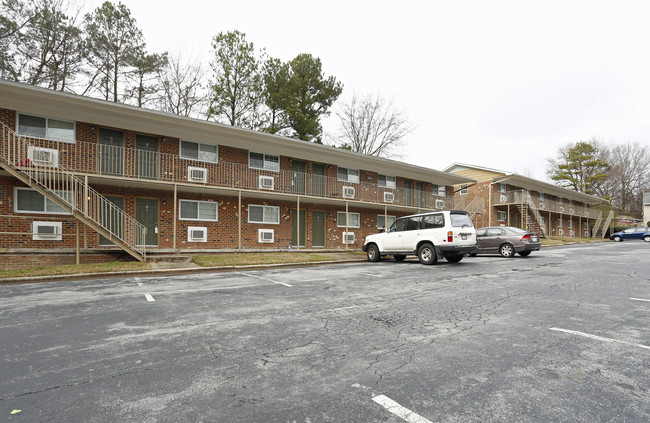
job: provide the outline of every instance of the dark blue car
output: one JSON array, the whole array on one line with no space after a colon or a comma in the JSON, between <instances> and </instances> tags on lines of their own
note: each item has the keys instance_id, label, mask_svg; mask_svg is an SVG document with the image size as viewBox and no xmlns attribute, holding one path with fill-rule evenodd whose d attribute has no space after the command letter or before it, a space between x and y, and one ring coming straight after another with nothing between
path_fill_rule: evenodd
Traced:
<instances>
[{"instance_id":1,"label":"dark blue car","mask_svg":"<svg viewBox=\"0 0 650 423\"><path fill-rule=\"evenodd\" d=\"M610 237L611 240L618 242L625 240L636 239L643 240L646 242L650 242L650 227L635 227L633 228L629 228L619 232L614 233Z\"/></svg>"}]
</instances>

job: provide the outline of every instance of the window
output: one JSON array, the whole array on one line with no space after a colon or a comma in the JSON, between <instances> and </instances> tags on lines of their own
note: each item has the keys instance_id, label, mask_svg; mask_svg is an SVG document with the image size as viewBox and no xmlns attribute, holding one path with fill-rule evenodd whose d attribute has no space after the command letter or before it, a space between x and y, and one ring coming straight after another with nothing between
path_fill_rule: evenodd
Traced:
<instances>
[{"instance_id":1,"label":"window","mask_svg":"<svg viewBox=\"0 0 650 423\"><path fill-rule=\"evenodd\" d=\"M468 194L468 185L461 185L460 190L460 195L464 195Z\"/></svg>"},{"instance_id":2,"label":"window","mask_svg":"<svg viewBox=\"0 0 650 423\"><path fill-rule=\"evenodd\" d=\"M539 200L543 200L542 201L546 198L545 197L544 193L540 192L538 193L539 197Z\"/></svg>"},{"instance_id":3,"label":"window","mask_svg":"<svg viewBox=\"0 0 650 423\"><path fill-rule=\"evenodd\" d=\"M249 167L251 168L262 169L266 170L279 171L280 167L279 156L270 155L264 154L259 153L249 152Z\"/></svg>"},{"instance_id":4,"label":"window","mask_svg":"<svg viewBox=\"0 0 650 423\"><path fill-rule=\"evenodd\" d=\"M279 214L279 207L274 206L248 205L248 223L257 223L278 224L280 223Z\"/></svg>"},{"instance_id":5,"label":"window","mask_svg":"<svg viewBox=\"0 0 650 423\"><path fill-rule=\"evenodd\" d=\"M422 218L418 216L419 217L412 217L407 219L406 226L405 230L407 231L420 229L421 223Z\"/></svg>"},{"instance_id":6,"label":"window","mask_svg":"<svg viewBox=\"0 0 650 423\"><path fill-rule=\"evenodd\" d=\"M29 188L20 188L16 187L14 193L14 211L17 213L62 214L70 214L50 200L45 198L41 193ZM61 191L56 193L71 203L73 199L71 192Z\"/></svg>"},{"instance_id":7,"label":"window","mask_svg":"<svg viewBox=\"0 0 650 423\"><path fill-rule=\"evenodd\" d=\"M359 183L359 170L355 169L351 169L340 167L338 167L337 173L337 177L338 181L341 181L353 183Z\"/></svg>"},{"instance_id":8,"label":"window","mask_svg":"<svg viewBox=\"0 0 650 423\"><path fill-rule=\"evenodd\" d=\"M388 215L387 216L383 215L377 215L377 227L378 229L383 228L387 228L391 226L396 219L396 216Z\"/></svg>"},{"instance_id":9,"label":"window","mask_svg":"<svg viewBox=\"0 0 650 423\"><path fill-rule=\"evenodd\" d=\"M347 226L353 228L360 228L360 214L356 213L348 212L348 222ZM346 218L345 220L346 212L337 212L337 227L346 227Z\"/></svg>"},{"instance_id":10,"label":"window","mask_svg":"<svg viewBox=\"0 0 650 423\"><path fill-rule=\"evenodd\" d=\"M434 194L432 195L442 196L446 196L446 186L442 185L435 185L434 183L433 188L432 192Z\"/></svg>"},{"instance_id":11,"label":"window","mask_svg":"<svg viewBox=\"0 0 650 423\"><path fill-rule=\"evenodd\" d=\"M179 218L182 220L193 220L216 221L218 220L218 203L216 202L188 200L180 200L179 210L180 214Z\"/></svg>"},{"instance_id":12,"label":"window","mask_svg":"<svg viewBox=\"0 0 650 423\"><path fill-rule=\"evenodd\" d=\"M397 219L392 225L390 229L390 232L399 232L404 231L406 224L406 219Z\"/></svg>"},{"instance_id":13,"label":"window","mask_svg":"<svg viewBox=\"0 0 650 423\"><path fill-rule=\"evenodd\" d=\"M180 145L180 157L182 158L217 163L218 163L218 146L185 141L181 140Z\"/></svg>"},{"instance_id":14,"label":"window","mask_svg":"<svg viewBox=\"0 0 650 423\"><path fill-rule=\"evenodd\" d=\"M504 183L498 183L497 186L497 192L500 192L505 193L506 191L506 184Z\"/></svg>"},{"instance_id":15,"label":"window","mask_svg":"<svg viewBox=\"0 0 650 423\"><path fill-rule=\"evenodd\" d=\"M568 206L571 207L572 207L574 203L573 204L573 200L568 200Z\"/></svg>"},{"instance_id":16,"label":"window","mask_svg":"<svg viewBox=\"0 0 650 423\"><path fill-rule=\"evenodd\" d=\"M393 189L397 188L396 187L396 177L394 176L390 176L378 174L378 186Z\"/></svg>"},{"instance_id":17,"label":"window","mask_svg":"<svg viewBox=\"0 0 650 423\"><path fill-rule=\"evenodd\" d=\"M497 221L502 222L506 221L506 212L504 211L497 211Z\"/></svg>"},{"instance_id":18,"label":"window","mask_svg":"<svg viewBox=\"0 0 650 423\"><path fill-rule=\"evenodd\" d=\"M433 214L424 216L423 221L423 229L441 228L445 226L444 214Z\"/></svg>"},{"instance_id":19,"label":"window","mask_svg":"<svg viewBox=\"0 0 650 423\"><path fill-rule=\"evenodd\" d=\"M39 138L49 139L71 143L75 143L75 123L70 121L66 121L42 117L23 114L19 114L17 121L17 132L23 135Z\"/></svg>"}]
</instances>

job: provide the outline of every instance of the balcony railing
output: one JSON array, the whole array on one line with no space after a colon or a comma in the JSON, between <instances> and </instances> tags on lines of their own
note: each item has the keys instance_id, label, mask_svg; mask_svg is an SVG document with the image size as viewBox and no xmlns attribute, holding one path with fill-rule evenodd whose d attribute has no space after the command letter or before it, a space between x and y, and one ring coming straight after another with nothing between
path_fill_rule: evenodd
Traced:
<instances>
[{"instance_id":1,"label":"balcony railing","mask_svg":"<svg viewBox=\"0 0 650 423\"><path fill-rule=\"evenodd\" d=\"M523 204L533 208L541 212L546 211L566 215L584 217L592 219L596 219L601 211L580 205L570 205L566 203L560 203L556 200L545 199L543 200L524 191L518 190L512 190L505 192L499 192L493 195L493 206L508 205L519 205Z\"/></svg>"},{"instance_id":2,"label":"balcony railing","mask_svg":"<svg viewBox=\"0 0 650 423\"><path fill-rule=\"evenodd\" d=\"M31 144L44 149L56 150L58 164L62 167L75 172L91 174L123 177L142 180L153 180L261 191L353 200L371 203L399 205L425 209L447 209L453 206L452 196L436 196L429 192L415 189L382 187L375 183L362 182L354 183L339 180L335 177L284 170L272 170L251 168L245 164L221 161L217 163L183 158L178 155L140 150L86 142L69 143L36 139L30 139Z\"/></svg>"}]
</instances>

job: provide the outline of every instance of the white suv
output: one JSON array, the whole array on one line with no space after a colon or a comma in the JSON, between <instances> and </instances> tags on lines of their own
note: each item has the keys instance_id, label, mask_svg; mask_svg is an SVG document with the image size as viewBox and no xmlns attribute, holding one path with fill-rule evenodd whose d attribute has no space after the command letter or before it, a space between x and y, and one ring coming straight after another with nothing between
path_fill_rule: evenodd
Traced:
<instances>
[{"instance_id":1,"label":"white suv","mask_svg":"<svg viewBox=\"0 0 650 423\"><path fill-rule=\"evenodd\" d=\"M363 249L367 254L368 261L375 262L380 260L382 256L392 255L396 261L403 261L407 255L417 255L422 264L435 264L439 258L445 257L448 262L455 263L460 262L466 254L473 254L478 251L478 247L475 229L469 216L465 211L452 210L421 213L400 218L395 221L387 232L371 235L366 237Z\"/></svg>"}]
</instances>

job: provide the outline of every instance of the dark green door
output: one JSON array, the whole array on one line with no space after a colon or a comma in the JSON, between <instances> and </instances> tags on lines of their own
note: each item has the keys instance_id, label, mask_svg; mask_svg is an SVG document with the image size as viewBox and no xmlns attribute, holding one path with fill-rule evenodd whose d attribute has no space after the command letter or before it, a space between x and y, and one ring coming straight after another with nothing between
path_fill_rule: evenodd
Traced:
<instances>
[{"instance_id":1,"label":"dark green door","mask_svg":"<svg viewBox=\"0 0 650 423\"><path fill-rule=\"evenodd\" d=\"M404 188L405 204L407 206L412 206L413 204L413 188L412 183L410 180L406 180L405 179L404 184L405 190Z\"/></svg>"},{"instance_id":2,"label":"dark green door","mask_svg":"<svg viewBox=\"0 0 650 423\"><path fill-rule=\"evenodd\" d=\"M102 174L115 175L124 175L124 139L122 131L103 128L99 128L99 136L98 140L99 146L99 159L100 173Z\"/></svg>"},{"instance_id":3,"label":"dark green door","mask_svg":"<svg viewBox=\"0 0 650 423\"><path fill-rule=\"evenodd\" d=\"M299 232L298 230L297 215L296 210L291 210L292 222L292 246L298 246L297 240L299 235L300 239L300 247L305 247L305 227L306 229L305 220L306 214L304 209L299 210Z\"/></svg>"},{"instance_id":4,"label":"dark green door","mask_svg":"<svg viewBox=\"0 0 650 423\"><path fill-rule=\"evenodd\" d=\"M136 136L136 174L138 178L151 179L158 179L158 137L138 134Z\"/></svg>"},{"instance_id":5,"label":"dark green door","mask_svg":"<svg viewBox=\"0 0 650 423\"><path fill-rule=\"evenodd\" d=\"M314 163L312 166L312 173L311 177L312 181L312 195L319 196L326 196L326 184L325 165L323 164Z\"/></svg>"},{"instance_id":6,"label":"dark green door","mask_svg":"<svg viewBox=\"0 0 650 423\"><path fill-rule=\"evenodd\" d=\"M292 160L292 193L305 194L305 187L306 167L305 162Z\"/></svg>"},{"instance_id":7,"label":"dark green door","mask_svg":"<svg viewBox=\"0 0 650 423\"><path fill-rule=\"evenodd\" d=\"M147 228L146 239L145 245L150 246L158 246L158 199L140 198L135 198L136 220Z\"/></svg>"},{"instance_id":8,"label":"dark green door","mask_svg":"<svg viewBox=\"0 0 650 423\"><path fill-rule=\"evenodd\" d=\"M312 211L312 247L325 247L325 211Z\"/></svg>"},{"instance_id":9,"label":"dark green door","mask_svg":"<svg viewBox=\"0 0 650 423\"><path fill-rule=\"evenodd\" d=\"M114 234L123 239L124 235L124 222L122 218L122 214L118 211L120 210L124 211L124 197L114 196L104 196L111 203L100 206L99 215L100 223L107 228ZM116 244L113 241L101 235L99 237L99 246L111 246Z\"/></svg>"}]
</instances>

